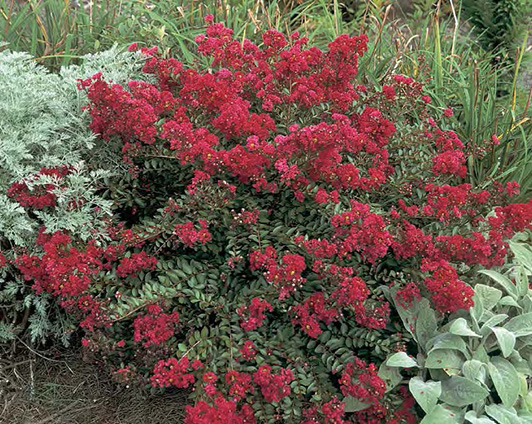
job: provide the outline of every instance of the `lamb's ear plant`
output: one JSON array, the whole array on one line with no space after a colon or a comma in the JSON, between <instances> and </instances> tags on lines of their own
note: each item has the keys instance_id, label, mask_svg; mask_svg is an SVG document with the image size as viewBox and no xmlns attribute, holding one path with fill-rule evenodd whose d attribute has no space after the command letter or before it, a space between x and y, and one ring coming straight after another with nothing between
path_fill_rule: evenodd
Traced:
<instances>
[{"instance_id":1,"label":"lamb's ear plant","mask_svg":"<svg viewBox=\"0 0 532 424\"><path fill-rule=\"evenodd\" d=\"M462 311L446 319L431 308L428 300L424 299L407 309L394 302L405 327L417 344L417 355L413 357L404 351L389 356L382 366L380 373L385 379L390 390L402 382L401 371L405 378L409 374L408 388L425 414L422 423L521 424L532 423L532 390L530 386L532 374L532 293L530 282L532 271L532 250L517 239L509 243L514 256L513 262L500 272L492 270L481 270L478 278L483 280L474 286L475 304L468 312ZM393 288L388 293L390 299L395 300Z\"/></svg>"}]
</instances>

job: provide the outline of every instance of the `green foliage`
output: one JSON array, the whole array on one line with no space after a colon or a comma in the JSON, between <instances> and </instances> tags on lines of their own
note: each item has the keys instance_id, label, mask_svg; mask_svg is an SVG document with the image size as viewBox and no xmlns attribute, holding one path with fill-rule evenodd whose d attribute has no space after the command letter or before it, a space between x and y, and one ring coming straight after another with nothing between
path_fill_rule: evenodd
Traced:
<instances>
[{"instance_id":1,"label":"green foliage","mask_svg":"<svg viewBox=\"0 0 532 424\"><path fill-rule=\"evenodd\" d=\"M11 50L25 51L38 58L39 61L57 69L80 59L84 54L111 48L116 41L133 38L141 32L141 23L134 17L145 7L141 2L131 1L108 0L91 2L88 7L79 6L73 2L61 0L35 0L20 2L9 0L0 0L0 24L3 40L7 42Z\"/></svg>"},{"instance_id":2,"label":"green foliage","mask_svg":"<svg viewBox=\"0 0 532 424\"><path fill-rule=\"evenodd\" d=\"M532 2L529 0L462 0L462 6L464 14L464 18L469 21L474 27L481 44L486 50L496 52L513 51L521 42L530 22L530 17L532 13Z\"/></svg>"},{"instance_id":3,"label":"green foliage","mask_svg":"<svg viewBox=\"0 0 532 424\"><path fill-rule=\"evenodd\" d=\"M0 149L3 153L0 157L0 185L4 187L15 179L19 179L35 172L43 166L54 166L79 160L81 154L92 147L94 138L81 115L82 98L75 93L75 87L65 83L60 76L50 73L44 68L36 65L29 54L5 51L0 54L0 82L3 88L0 95Z\"/></svg>"},{"instance_id":4,"label":"green foliage","mask_svg":"<svg viewBox=\"0 0 532 424\"><path fill-rule=\"evenodd\" d=\"M532 418L532 409L530 403L532 388L528 385L532 374L532 291L529 286L532 274L532 250L521 240L515 240L510 244L515 260L498 272L493 270L483 270L475 287L475 304L468 313L455 314L446 322L424 302L413 311L407 310L396 304L407 330L413 321L423 326L416 326L413 336L417 343L412 350L413 357L404 352L393 354L387 359L386 366L402 369L411 376L408 384L410 391L425 414L423 424L441 422L443 416L448 416L444 422L481 424L496 423L529 423ZM395 298L391 289L390 298ZM406 314L412 315L409 322Z\"/></svg>"}]
</instances>

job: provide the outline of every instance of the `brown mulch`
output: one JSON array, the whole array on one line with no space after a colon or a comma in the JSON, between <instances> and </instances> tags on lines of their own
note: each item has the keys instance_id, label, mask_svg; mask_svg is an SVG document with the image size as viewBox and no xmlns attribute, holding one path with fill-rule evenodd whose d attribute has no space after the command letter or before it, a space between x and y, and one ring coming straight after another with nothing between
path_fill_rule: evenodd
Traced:
<instances>
[{"instance_id":1,"label":"brown mulch","mask_svg":"<svg viewBox=\"0 0 532 424\"><path fill-rule=\"evenodd\" d=\"M183 390L159 395L142 395L137 389L120 386L111 381L108 374L92 365L82 361L80 354L69 353L65 356L52 355L48 352L26 351L11 355L6 354L6 349L0 349L0 424L181 424L183 420L187 395Z\"/></svg>"}]
</instances>

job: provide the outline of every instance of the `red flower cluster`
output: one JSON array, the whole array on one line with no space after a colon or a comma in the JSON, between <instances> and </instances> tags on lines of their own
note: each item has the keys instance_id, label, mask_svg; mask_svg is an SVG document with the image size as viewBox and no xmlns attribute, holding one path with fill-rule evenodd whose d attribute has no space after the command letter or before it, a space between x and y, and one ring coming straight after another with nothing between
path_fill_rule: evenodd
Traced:
<instances>
[{"instance_id":1,"label":"red flower cluster","mask_svg":"<svg viewBox=\"0 0 532 424\"><path fill-rule=\"evenodd\" d=\"M266 281L280 287L280 291L279 300L286 299L289 295L303 284L307 280L300 275L306 268L305 261L302 256L295 254L286 254L281 259L281 267L277 262L277 253L273 247L268 246L263 253L259 251L253 251L250 255L250 266L253 271L262 268L266 268L264 274Z\"/></svg>"},{"instance_id":2,"label":"red flower cluster","mask_svg":"<svg viewBox=\"0 0 532 424\"><path fill-rule=\"evenodd\" d=\"M465 178L467 170L465 165L466 159L463 150L464 145L453 131L443 131L439 129L436 129L436 145L440 153L433 158L433 166L432 170L435 175L450 175Z\"/></svg>"},{"instance_id":3,"label":"red flower cluster","mask_svg":"<svg viewBox=\"0 0 532 424\"><path fill-rule=\"evenodd\" d=\"M234 424L256 424L253 410L250 405L245 404L238 408L236 401L228 400L219 395L214 401L213 407L204 401L199 401L194 406L186 405L186 413L185 424L225 424L229 423Z\"/></svg>"},{"instance_id":4,"label":"red flower cluster","mask_svg":"<svg viewBox=\"0 0 532 424\"><path fill-rule=\"evenodd\" d=\"M117 276L121 277L134 276L140 271L144 269L154 270L157 263L158 262L156 258L148 255L146 252L142 251L138 253L134 253L129 257L125 257L121 259L116 271Z\"/></svg>"},{"instance_id":5,"label":"red flower cluster","mask_svg":"<svg viewBox=\"0 0 532 424\"><path fill-rule=\"evenodd\" d=\"M155 366L153 370L153 375L151 378L151 384L155 387L169 387L173 386L179 388L186 388L195 383L195 379L191 371L199 369L202 365L200 361L195 361L191 364L189 361L188 357L184 356L179 361L175 358L171 358L165 361L163 360L159 361Z\"/></svg>"},{"instance_id":6,"label":"red flower cluster","mask_svg":"<svg viewBox=\"0 0 532 424\"><path fill-rule=\"evenodd\" d=\"M250 361L254 361L257 353L256 348L253 342L248 340L249 341L245 341L243 346L239 351L243 359L244 360L249 362Z\"/></svg>"},{"instance_id":7,"label":"red flower cluster","mask_svg":"<svg viewBox=\"0 0 532 424\"><path fill-rule=\"evenodd\" d=\"M189 247L193 247L195 243L199 243L204 244L212 240L212 236L208 229L208 223L204 220L198 220L200 226L200 230L196 230L194 223L190 221L184 224L178 224L175 229L175 232L183 243Z\"/></svg>"},{"instance_id":8,"label":"red flower cluster","mask_svg":"<svg viewBox=\"0 0 532 424\"><path fill-rule=\"evenodd\" d=\"M338 252L338 248L336 244L327 240L320 240L316 239L304 240L304 236L297 236L294 240L297 244L301 244L305 249L308 253L316 258L325 259L333 258Z\"/></svg>"},{"instance_id":9,"label":"red flower cluster","mask_svg":"<svg viewBox=\"0 0 532 424\"><path fill-rule=\"evenodd\" d=\"M163 313L161 307L157 305L152 305L147 307L148 314L144 316L139 316L133 321L134 333L134 341L139 342L143 341L143 346L148 347L152 345L160 345L171 337L173 336L175 326L179 321L179 316L177 312L174 312L170 314Z\"/></svg>"},{"instance_id":10,"label":"red flower cluster","mask_svg":"<svg viewBox=\"0 0 532 424\"><path fill-rule=\"evenodd\" d=\"M60 305L68 312L80 317L81 321L79 326L87 331L94 331L95 328L105 327L110 325L110 321L104 309L104 302L95 299L89 295L84 295L77 299L73 298L63 300Z\"/></svg>"},{"instance_id":11,"label":"red flower cluster","mask_svg":"<svg viewBox=\"0 0 532 424\"><path fill-rule=\"evenodd\" d=\"M508 238L512 237L515 233L523 231L532 228L532 199L527 204L510 204L506 206L500 206L495 208L495 216L491 216L487 219L490 229L489 234L492 239L498 240L504 237Z\"/></svg>"},{"instance_id":12,"label":"red flower cluster","mask_svg":"<svg viewBox=\"0 0 532 424\"><path fill-rule=\"evenodd\" d=\"M64 177L72 171L71 167L63 166L58 168L43 168L37 173L21 181L13 183L7 192L7 196L14 198L21 206L41 210L47 207L55 207L57 198L52 191L56 188L56 184L39 185L39 179L43 176L53 177L59 184Z\"/></svg>"},{"instance_id":13,"label":"red flower cluster","mask_svg":"<svg viewBox=\"0 0 532 424\"><path fill-rule=\"evenodd\" d=\"M489 192L485 191L474 193L470 184L463 184L455 186L445 185L440 186L432 184L428 184L425 188L427 192L427 203L423 210L424 215L430 217L434 217L443 222L447 222L452 219L459 218L465 215L474 217L477 213L477 207L487 202L490 196Z\"/></svg>"},{"instance_id":14,"label":"red flower cluster","mask_svg":"<svg viewBox=\"0 0 532 424\"><path fill-rule=\"evenodd\" d=\"M414 225L405 220L404 220L396 226L397 234L392 244L392 248L396 257L399 259L406 259L421 255L431 255L434 250L433 240L431 236L426 234Z\"/></svg>"},{"instance_id":15,"label":"red flower cluster","mask_svg":"<svg viewBox=\"0 0 532 424\"><path fill-rule=\"evenodd\" d=\"M300 325L302 330L310 337L317 338L322 332L319 324L322 320L325 324L329 324L337 318L339 311L331 307L324 297L323 293L315 293L304 301L304 302L294 307L293 310L294 317L292 320L293 325Z\"/></svg>"},{"instance_id":16,"label":"red flower cluster","mask_svg":"<svg viewBox=\"0 0 532 424\"><path fill-rule=\"evenodd\" d=\"M351 396L363 402L374 405L379 405L382 398L386 390L385 382L377 375L377 367L373 364L368 365L363 361L355 357L353 362L347 363L339 381L342 393L346 396Z\"/></svg>"},{"instance_id":17,"label":"red flower cluster","mask_svg":"<svg viewBox=\"0 0 532 424\"><path fill-rule=\"evenodd\" d=\"M415 283L411 282L401 289L396 292L396 301L399 305L405 309L407 309L412 306L415 301L421 300L422 297L418 287Z\"/></svg>"},{"instance_id":18,"label":"red flower cluster","mask_svg":"<svg viewBox=\"0 0 532 424\"><path fill-rule=\"evenodd\" d=\"M283 398L290 395L290 384L294 379L293 373L289 369L281 368L279 374L272 374L270 365L261 365L253 376L253 380L260 388L262 394L267 402L278 402Z\"/></svg>"},{"instance_id":19,"label":"red flower cluster","mask_svg":"<svg viewBox=\"0 0 532 424\"><path fill-rule=\"evenodd\" d=\"M155 127L158 114L170 111L176 102L170 92L166 91L161 92L152 85L146 83L134 81L129 84L130 91L125 90L120 84L109 85L103 79L102 73L98 72L90 78L80 81L78 85L79 89L87 89L93 106L89 107L90 114L92 119L90 126L92 130L103 138L107 140L112 136L119 135L125 143L136 140L150 145L154 142L157 131Z\"/></svg>"},{"instance_id":20,"label":"red flower cluster","mask_svg":"<svg viewBox=\"0 0 532 424\"><path fill-rule=\"evenodd\" d=\"M472 298L474 294L473 289L458 278L456 270L445 261L435 262L431 262L425 261L421 269L424 272L432 271L432 275L424 280L425 285L432 295L432 301L437 310L443 313L451 313L461 309L468 310L474 303Z\"/></svg>"},{"instance_id":21,"label":"red flower cluster","mask_svg":"<svg viewBox=\"0 0 532 424\"><path fill-rule=\"evenodd\" d=\"M334 300L338 308L350 308L354 313L355 319L358 324L365 327L377 329L385 327L389 314L389 304L383 301L380 306L372 308L366 307L364 303L370 293L364 281L358 277L352 277L344 280L340 283L339 288L332 292L330 298Z\"/></svg>"},{"instance_id":22,"label":"red flower cluster","mask_svg":"<svg viewBox=\"0 0 532 424\"><path fill-rule=\"evenodd\" d=\"M249 393L254 393L254 388L252 384L252 379L250 375L246 373L230 370L225 375L225 381L229 386L229 393L234 399L239 400L245 397Z\"/></svg>"},{"instance_id":23,"label":"red flower cluster","mask_svg":"<svg viewBox=\"0 0 532 424\"><path fill-rule=\"evenodd\" d=\"M235 224L240 225L249 225L254 224L256 223L259 216L260 212L259 210L249 211L242 210L239 214L234 214L234 218Z\"/></svg>"},{"instance_id":24,"label":"red flower cluster","mask_svg":"<svg viewBox=\"0 0 532 424\"><path fill-rule=\"evenodd\" d=\"M237 309L237 314L245 319L241 323L241 327L246 331L251 331L256 329L261 326L266 318L264 311L273 311L271 304L266 301L256 297L254 297L249 305L244 305Z\"/></svg>"},{"instance_id":25,"label":"red flower cluster","mask_svg":"<svg viewBox=\"0 0 532 424\"><path fill-rule=\"evenodd\" d=\"M380 258L385 256L393 240L386 228L385 222L381 215L370 212L369 206L352 200L351 204L352 210L332 217L331 224L336 228L335 237L341 241L337 242L338 248L338 253L341 257L346 256L353 252L360 252L364 259L371 263L375 263Z\"/></svg>"},{"instance_id":26,"label":"red flower cluster","mask_svg":"<svg viewBox=\"0 0 532 424\"><path fill-rule=\"evenodd\" d=\"M372 309L367 307L365 303L370 292L363 280L358 277L351 277L343 279L338 285L338 288L332 292L327 299L322 292L318 292L309 297L302 303L293 308L294 317L291 322L295 325L300 325L302 329L309 337L316 338L322 333L319 322L323 322L327 325L334 321L338 320L342 315L342 308L353 312L356 322L362 326L369 328L383 328L388 320L389 306L387 303L382 303L379 307Z\"/></svg>"},{"instance_id":27,"label":"red flower cluster","mask_svg":"<svg viewBox=\"0 0 532 424\"><path fill-rule=\"evenodd\" d=\"M339 400L335 397L328 402L324 403L321 407L315 406L304 411L303 415L305 419L301 424L316 424L320 423L325 424L347 424L348 422L343 419L345 413L344 410L345 404L338 401Z\"/></svg>"},{"instance_id":28,"label":"red flower cluster","mask_svg":"<svg viewBox=\"0 0 532 424\"><path fill-rule=\"evenodd\" d=\"M39 241L45 253L42 257L32 256L25 254L16 257L16 265L27 280L34 280L33 286L37 293L48 292L57 296L68 297L81 295L88 287L93 276L100 272L102 268L101 258L103 254L103 250L95 246L94 242L90 242L81 250L73 246L71 238L63 232L59 232L49 235L42 232Z\"/></svg>"}]
</instances>

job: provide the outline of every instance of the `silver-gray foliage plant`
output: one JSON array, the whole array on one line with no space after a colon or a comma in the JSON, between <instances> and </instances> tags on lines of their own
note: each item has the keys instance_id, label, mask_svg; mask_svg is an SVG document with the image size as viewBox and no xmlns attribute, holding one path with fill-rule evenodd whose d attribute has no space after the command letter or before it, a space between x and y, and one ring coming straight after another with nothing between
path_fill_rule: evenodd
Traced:
<instances>
[{"instance_id":1,"label":"silver-gray foliage plant","mask_svg":"<svg viewBox=\"0 0 532 424\"><path fill-rule=\"evenodd\" d=\"M106 79L119 83L141 78L142 58L139 53L123 52L116 46L107 51L85 56L79 65L68 66L55 74L36 63L30 54L5 50L0 52L0 159L0 252L18 248L28 248L30 253L39 229L44 225L48 232L66 230L77 237L84 239L104 237L104 219L112 216L111 203L98 195L102 180L117 168L117 164L101 162L87 164L85 158L106 158L103 154L94 155L95 137L89 127L89 115L81 109L86 103L86 96L84 92L77 90L77 79L87 78L99 71L103 71ZM32 313L26 318L33 341L44 340L52 334L59 335L66 343L64 318L54 312L45 295L35 296L28 284L18 277L0 270L0 303L14 305L0 321L0 341L14 338L18 330L12 323L29 309ZM35 211L31 215L6 194L13 182L25 179L30 189L42 184L57 186L53 191L57 199L57 207L49 210ZM26 179L43 168L62 166L71 166L74 170L60 181L49 176L42 176L35 180ZM70 207L71 201L84 198L84 203L76 208ZM51 313L56 318L49 320Z\"/></svg>"}]
</instances>

